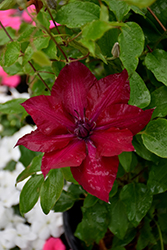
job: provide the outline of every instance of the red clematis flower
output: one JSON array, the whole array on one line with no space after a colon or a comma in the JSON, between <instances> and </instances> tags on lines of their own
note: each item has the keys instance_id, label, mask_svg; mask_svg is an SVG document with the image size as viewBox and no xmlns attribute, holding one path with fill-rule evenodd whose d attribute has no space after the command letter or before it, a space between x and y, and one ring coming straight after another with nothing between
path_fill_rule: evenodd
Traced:
<instances>
[{"instance_id":1,"label":"red clematis flower","mask_svg":"<svg viewBox=\"0 0 167 250\"><path fill-rule=\"evenodd\" d=\"M109 193L115 180L119 164L118 155L124 151L133 151L132 139L134 135L144 128L151 118L153 110L143 110L137 107L126 104L130 97L130 91L127 71L125 70L120 73L108 76L98 81L86 66L79 62L73 62L64 67L61 71L52 89L51 96L45 96L43 95L30 98L22 104L25 109L32 117L38 128L30 134L27 134L18 141L17 145L23 145L29 149L35 151L45 152L42 161L41 169L44 176L48 173L50 169L70 166L73 176L84 189L93 195L107 202L109 198Z\"/></svg>"}]
</instances>

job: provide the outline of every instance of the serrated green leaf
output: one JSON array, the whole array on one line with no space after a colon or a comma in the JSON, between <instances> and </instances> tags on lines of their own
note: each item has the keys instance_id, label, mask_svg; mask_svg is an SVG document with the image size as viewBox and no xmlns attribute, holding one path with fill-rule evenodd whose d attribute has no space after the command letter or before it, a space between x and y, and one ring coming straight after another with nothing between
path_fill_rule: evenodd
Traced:
<instances>
[{"instance_id":1,"label":"serrated green leaf","mask_svg":"<svg viewBox=\"0 0 167 250\"><path fill-rule=\"evenodd\" d=\"M23 98L18 98L20 99L15 99L5 102L7 103L0 104L0 113L7 114L16 114L23 113L24 111L24 109L20 104L24 102L25 101L27 100Z\"/></svg>"},{"instance_id":2,"label":"serrated green leaf","mask_svg":"<svg viewBox=\"0 0 167 250\"><path fill-rule=\"evenodd\" d=\"M127 231L129 223L128 219L126 214L125 207L122 201L120 201L118 195L110 199L111 205L109 205L109 215L110 219L109 228L112 233L116 236L121 239L123 239Z\"/></svg>"},{"instance_id":3,"label":"serrated green leaf","mask_svg":"<svg viewBox=\"0 0 167 250\"><path fill-rule=\"evenodd\" d=\"M0 2L0 10L7 10L13 8L16 3L16 0L3 0L1 4Z\"/></svg>"},{"instance_id":4,"label":"serrated green leaf","mask_svg":"<svg viewBox=\"0 0 167 250\"><path fill-rule=\"evenodd\" d=\"M130 6L125 2L117 0L104 0L104 1L109 7L112 12L113 10L113 12L115 15L118 21L121 21L125 15L129 12L130 8Z\"/></svg>"},{"instance_id":5,"label":"serrated green leaf","mask_svg":"<svg viewBox=\"0 0 167 250\"><path fill-rule=\"evenodd\" d=\"M45 214L48 214L53 207L56 202L59 198L61 194L64 184L64 180L63 175L60 169L54 169L50 170L47 178L43 184L41 188L40 195L40 200L42 209Z\"/></svg>"},{"instance_id":6,"label":"serrated green leaf","mask_svg":"<svg viewBox=\"0 0 167 250\"><path fill-rule=\"evenodd\" d=\"M154 112L153 113L152 118L159 117L165 117L167 114L167 88L166 86L162 86L151 93L151 102L149 106L147 107L150 108L155 108Z\"/></svg>"},{"instance_id":7,"label":"serrated green leaf","mask_svg":"<svg viewBox=\"0 0 167 250\"><path fill-rule=\"evenodd\" d=\"M87 208L82 207L83 217L81 224L80 222L75 232L75 236L76 236L80 239L86 242L87 245L91 244L95 241L97 243L103 238L107 230L108 224L108 211L103 202L102 204L101 204L97 202L94 206Z\"/></svg>"},{"instance_id":8,"label":"serrated green leaf","mask_svg":"<svg viewBox=\"0 0 167 250\"><path fill-rule=\"evenodd\" d=\"M5 45L10 41L9 37L8 37L5 32L1 27L0 29L0 46ZM6 30L11 37L12 38L14 38L15 33L15 29L14 31L11 27L6 27L5 26Z\"/></svg>"},{"instance_id":9,"label":"serrated green leaf","mask_svg":"<svg viewBox=\"0 0 167 250\"><path fill-rule=\"evenodd\" d=\"M48 47L41 50L51 59L52 58L53 59L57 59L57 49L56 44L52 41L54 40L50 40L49 43Z\"/></svg>"},{"instance_id":10,"label":"serrated green leaf","mask_svg":"<svg viewBox=\"0 0 167 250\"><path fill-rule=\"evenodd\" d=\"M156 194L164 192L167 190L167 160L165 159L161 159L161 161L157 164L159 165L153 165L149 173L149 178L147 184L148 188L150 189L153 194Z\"/></svg>"},{"instance_id":11,"label":"serrated green leaf","mask_svg":"<svg viewBox=\"0 0 167 250\"><path fill-rule=\"evenodd\" d=\"M35 51L32 56L32 58L38 65L43 66L50 66L51 64L50 60L49 59L45 53L41 51Z\"/></svg>"},{"instance_id":12,"label":"serrated green leaf","mask_svg":"<svg viewBox=\"0 0 167 250\"><path fill-rule=\"evenodd\" d=\"M149 6L155 2L157 0L122 0L128 3L129 4L138 6L140 8L144 8Z\"/></svg>"},{"instance_id":13,"label":"serrated green leaf","mask_svg":"<svg viewBox=\"0 0 167 250\"><path fill-rule=\"evenodd\" d=\"M26 48L23 59L23 65L25 65L25 63L26 63L31 59L33 54L35 50L40 50L44 48L48 47L49 42L50 38L48 37L38 37L33 40L33 44L31 44Z\"/></svg>"},{"instance_id":14,"label":"serrated green leaf","mask_svg":"<svg viewBox=\"0 0 167 250\"><path fill-rule=\"evenodd\" d=\"M167 120L159 118L159 119L151 121L147 126L143 134L142 135L143 142L146 148L155 154L161 157L167 157L167 146L166 148L167 142Z\"/></svg>"},{"instance_id":15,"label":"serrated green leaf","mask_svg":"<svg viewBox=\"0 0 167 250\"><path fill-rule=\"evenodd\" d=\"M70 28L74 28L81 27L89 22L99 19L100 13L100 7L94 3L88 2L75 1L64 6L57 12L56 17L56 22L60 23L62 26L63 24Z\"/></svg>"},{"instance_id":16,"label":"serrated green leaf","mask_svg":"<svg viewBox=\"0 0 167 250\"><path fill-rule=\"evenodd\" d=\"M131 74L136 70L138 63L138 58L141 54L143 50L144 46L144 36L143 32L141 28L137 23L131 22L126 22L127 26L121 28L122 33L119 35L118 40L120 47L120 59L130 75Z\"/></svg>"},{"instance_id":17,"label":"serrated green leaf","mask_svg":"<svg viewBox=\"0 0 167 250\"><path fill-rule=\"evenodd\" d=\"M41 186L44 180L44 178L42 174L40 175L35 175L30 178L26 183L23 188L20 195L20 201L19 206L20 204L20 210L21 214L27 213L29 211L33 208L37 201L38 200Z\"/></svg>"},{"instance_id":18,"label":"serrated green leaf","mask_svg":"<svg viewBox=\"0 0 167 250\"><path fill-rule=\"evenodd\" d=\"M136 106L140 108L144 108L148 106L151 100L151 98L150 93L141 77L139 76L137 72L134 72L131 76L129 80L130 82L130 99L128 103L128 104Z\"/></svg>"},{"instance_id":19,"label":"serrated green leaf","mask_svg":"<svg viewBox=\"0 0 167 250\"><path fill-rule=\"evenodd\" d=\"M107 6L106 6L103 4L101 4L100 13L100 20L103 21L108 22L109 20L109 15Z\"/></svg>"},{"instance_id":20,"label":"serrated green leaf","mask_svg":"<svg viewBox=\"0 0 167 250\"><path fill-rule=\"evenodd\" d=\"M37 19L41 25L42 24L45 28L49 29L50 25L50 24L47 14L49 13L41 11L40 11L37 16Z\"/></svg>"},{"instance_id":21,"label":"serrated green leaf","mask_svg":"<svg viewBox=\"0 0 167 250\"><path fill-rule=\"evenodd\" d=\"M7 44L5 51L4 60L3 62L4 66L8 67L9 66L15 63L17 60L20 54L21 47L19 42L13 41L15 42L11 42Z\"/></svg>"},{"instance_id":22,"label":"serrated green leaf","mask_svg":"<svg viewBox=\"0 0 167 250\"><path fill-rule=\"evenodd\" d=\"M129 184L124 186L121 191L120 196L120 198L125 205L127 215L129 220L135 227L138 226L138 225L144 216L145 216L149 209L151 205L152 201L152 195L150 191L147 187L147 186L141 183L131 183Z\"/></svg>"},{"instance_id":23,"label":"serrated green leaf","mask_svg":"<svg viewBox=\"0 0 167 250\"><path fill-rule=\"evenodd\" d=\"M18 62L16 62L10 66L6 67L3 67L4 71L8 74L10 75L14 75L18 74L19 75L23 75L25 73L23 68L21 64Z\"/></svg>"},{"instance_id":24,"label":"serrated green leaf","mask_svg":"<svg viewBox=\"0 0 167 250\"><path fill-rule=\"evenodd\" d=\"M152 71L152 72L155 76L157 80L161 82L165 85L167 86L167 76L166 72L167 58L167 52L166 52L163 50L157 49L152 52L153 53L148 53L146 57L145 58L145 63L147 68Z\"/></svg>"},{"instance_id":25,"label":"serrated green leaf","mask_svg":"<svg viewBox=\"0 0 167 250\"><path fill-rule=\"evenodd\" d=\"M19 175L16 180L16 184L21 181L22 181L26 178L33 174L34 174L39 171L41 170L41 162L43 154L39 154L38 156L34 157L30 165L25 168Z\"/></svg>"}]
</instances>

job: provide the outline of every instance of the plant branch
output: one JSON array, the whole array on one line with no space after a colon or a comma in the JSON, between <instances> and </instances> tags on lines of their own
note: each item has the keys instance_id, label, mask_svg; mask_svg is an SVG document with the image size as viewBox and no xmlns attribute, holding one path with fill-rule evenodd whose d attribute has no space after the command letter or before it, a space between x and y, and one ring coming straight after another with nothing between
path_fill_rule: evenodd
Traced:
<instances>
[{"instance_id":1,"label":"plant branch","mask_svg":"<svg viewBox=\"0 0 167 250\"><path fill-rule=\"evenodd\" d=\"M43 83L47 89L51 92L51 90L50 89L41 76L37 71L33 65L29 60L28 62L29 64L37 75Z\"/></svg>"},{"instance_id":2,"label":"plant branch","mask_svg":"<svg viewBox=\"0 0 167 250\"><path fill-rule=\"evenodd\" d=\"M48 6L47 4L46 7L46 8L53 22L58 33L61 34L55 21L49 7Z\"/></svg>"},{"instance_id":3,"label":"plant branch","mask_svg":"<svg viewBox=\"0 0 167 250\"><path fill-rule=\"evenodd\" d=\"M166 28L164 26L155 14L148 6L147 9L155 19L159 24L164 31L166 32Z\"/></svg>"},{"instance_id":4,"label":"plant branch","mask_svg":"<svg viewBox=\"0 0 167 250\"><path fill-rule=\"evenodd\" d=\"M0 24L3 30L4 30L6 34L13 43L14 40L12 38L3 25L1 21Z\"/></svg>"}]
</instances>

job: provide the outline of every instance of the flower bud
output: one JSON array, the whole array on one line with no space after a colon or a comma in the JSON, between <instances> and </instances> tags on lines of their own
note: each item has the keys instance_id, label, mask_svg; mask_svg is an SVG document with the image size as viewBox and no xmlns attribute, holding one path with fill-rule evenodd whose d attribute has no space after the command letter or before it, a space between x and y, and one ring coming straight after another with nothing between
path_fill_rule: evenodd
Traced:
<instances>
[{"instance_id":1,"label":"flower bud","mask_svg":"<svg viewBox=\"0 0 167 250\"><path fill-rule=\"evenodd\" d=\"M113 57L118 58L120 53L120 47L118 42L116 42L113 46L113 47L111 51L111 52L113 55Z\"/></svg>"}]
</instances>

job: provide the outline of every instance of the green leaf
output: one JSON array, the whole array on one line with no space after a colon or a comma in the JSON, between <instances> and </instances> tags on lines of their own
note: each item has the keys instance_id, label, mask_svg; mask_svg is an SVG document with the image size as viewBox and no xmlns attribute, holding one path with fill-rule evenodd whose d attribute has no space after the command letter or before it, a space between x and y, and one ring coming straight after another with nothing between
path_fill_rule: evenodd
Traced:
<instances>
[{"instance_id":1,"label":"green leaf","mask_svg":"<svg viewBox=\"0 0 167 250\"><path fill-rule=\"evenodd\" d=\"M121 191L120 195L120 199L122 200L125 205L127 215L129 220L135 227L138 226L138 225L144 216L145 216L149 209L151 205L152 201L152 195L150 191L147 187L146 185L139 183L131 183L129 184L124 186Z\"/></svg>"},{"instance_id":2,"label":"green leaf","mask_svg":"<svg viewBox=\"0 0 167 250\"><path fill-rule=\"evenodd\" d=\"M146 148L155 154L161 157L167 157L167 146L166 148L167 142L167 120L159 118L159 119L151 121L147 126L143 134L142 135L143 142Z\"/></svg>"},{"instance_id":3,"label":"green leaf","mask_svg":"<svg viewBox=\"0 0 167 250\"><path fill-rule=\"evenodd\" d=\"M45 53L41 51L35 51L32 56L32 58L34 61L35 62L41 66L50 66L51 64L51 63L49 59Z\"/></svg>"},{"instance_id":4,"label":"green leaf","mask_svg":"<svg viewBox=\"0 0 167 250\"><path fill-rule=\"evenodd\" d=\"M133 145L136 151L136 153L144 159L146 160L155 162L158 161L159 157L152 153L144 146L143 141L141 137L141 135L136 135L133 140Z\"/></svg>"},{"instance_id":5,"label":"green leaf","mask_svg":"<svg viewBox=\"0 0 167 250\"><path fill-rule=\"evenodd\" d=\"M122 0L128 3L129 4L138 6L140 8L148 7L149 6L155 2L157 0Z\"/></svg>"},{"instance_id":6,"label":"green leaf","mask_svg":"<svg viewBox=\"0 0 167 250\"><path fill-rule=\"evenodd\" d=\"M126 22L127 26L121 28L122 32L119 36L118 39L118 40L120 47L120 59L130 75L131 74L136 70L138 63L138 58L141 54L143 50L144 46L144 36L143 32L141 28L137 23L131 22Z\"/></svg>"},{"instance_id":7,"label":"green leaf","mask_svg":"<svg viewBox=\"0 0 167 250\"><path fill-rule=\"evenodd\" d=\"M57 59L57 49L56 44L52 41L54 40L50 40L49 43L48 47L41 50L51 59L52 58L53 59Z\"/></svg>"},{"instance_id":8,"label":"green leaf","mask_svg":"<svg viewBox=\"0 0 167 250\"><path fill-rule=\"evenodd\" d=\"M87 208L94 206L97 202L98 200L98 198L90 194L88 194L85 199L84 202L84 207Z\"/></svg>"},{"instance_id":9,"label":"green leaf","mask_svg":"<svg viewBox=\"0 0 167 250\"><path fill-rule=\"evenodd\" d=\"M136 157L133 152L123 152L118 156L119 158L119 160L125 171L128 172L132 171L137 164L137 161Z\"/></svg>"},{"instance_id":10,"label":"green leaf","mask_svg":"<svg viewBox=\"0 0 167 250\"><path fill-rule=\"evenodd\" d=\"M0 2L0 10L3 10L12 9L16 3L16 0L3 0L1 4Z\"/></svg>"},{"instance_id":11,"label":"green leaf","mask_svg":"<svg viewBox=\"0 0 167 250\"><path fill-rule=\"evenodd\" d=\"M126 214L125 207L122 201L120 201L118 195L110 199L111 205L109 205L109 215L110 219L109 228L112 233L116 236L121 239L123 239L127 231L129 223L128 219Z\"/></svg>"},{"instance_id":12,"label":"green leaf","mask_svg":"<svg viewBox=\"0 0 167 250\"><path fill-rule=\"evenodd\" d=\"M152 227L150 225L150 221L146 216L144 220L144 225L140 231L140 235L139 235L137 243L137 247L136 250L141 250L146 249L144 248L150 244L148 243L156 244L156 241L152 233Z\"/></svg>"},{"instance_id":13,"label":"green leaf","mask_svg":"<svg viewBox=\"0 0 167 250\"><path fill-rule=\"evenodd\" d=\"M129 12L130 8L130 6L125 2L117 0L104 0L104 2L108 5L110 9L115 15L118 21L121 21L125 15Z\"/></svg>"},{"instance_id":14,"label":"green leaf","mask_svg":"<svg viewBox=\"0 0 167 250\"><path fill-rule=\"evenodd\" d=\"M16 114L23 113L24 111L24 109L20 104L24 102L25 101L27 100L23 98L18 98L20 99L15 99L5 102L7 103L0 104L0 113L7 114Z\"/></svg>"},{"instance_id":15,"label":"green leaf","mask_svg":"<svg viewBox=\"0 0 167 250\"><path fill-rule=\"evenodd\" d=\"M70 28L74 28L81 27L89 22L99 19L100 13L100 7L94 3L88 2L75 1L64 6L57 12L55 20L62 25L64 24L65 25Z\"/></svg>"},{"instance_id":16,"label":"green leaf","mask_svg":"<svg viewBox=\"0 0 167 250\"><path fill-rule=\"evenodd\" d=\"M62 173L60 169L53 169L51 170L50 170L47 178L43 184L41 188L40 196L40 200L42 209L45 214L48 214L53 207L56 202L60 196L64 185L64 179Z\"/></svg>"},{"instance_id":17,"label":"green leaf","mask_svg":"<svg viewBox=\"0 0 167 250\"><path fill-rule=\"evenodd\" d=\"M1 27L0 29L0 46L5 45L10 41L9 37L8 37L5 32ZM14 30L10 27L5 27L6 30L13 40L15 34L15 30Z\"/></svg>"},{"instance_id":18,"label":"green leaf","mask_svg":"<svg viewBox=\"0 0 167 250\"><path fill-rule=\"evenodd\" d=\"M4 71L8 74L10 75L14 75L18 74L21 75L22 74L23 75L24 74L24 70L21 64L17 61L15 63L10 66L6 67L3 67Z\"/></svg>"},{"instance_id":19,"label":"green leaf","mask_svg":"<svg viewBox=\"0 0 167 250\"><path fill-rule=\"evenodd\" d=\"M34 51L43 49L44 48L48 47L49 42L50 38L48 37L38 37L34 39L32 44L31 44L26 48L23 59L23 65L25 65L25 63L26 63L32 58Z\"/></svg>"},{"instance_id":20,"label":"green leaf","mask_svg":"<svg viewBox=\"0 0 167 250\"><path fill-rule=\"evenodd\" d=\"M157 80L161 82L165 85L167 86L167 76L166 72L167 58L167 52L166 52L163 50L157 49L152 52L153 53L148 53L146 57L145 58L145 63L147 68L152 71L152 72L155 76Z\"/></svg>"},{"instance_id":21,"label":"green leaf","mask_svg":"<svg viewBox=\"0 0 167 250\"><path fill-rule=\"evenodd\" d=\"M63 190L60 196L60 197L54 206L53 209L56 212L63 212L71 208L71 206L72 208L74 204L76 200L76 199L72 194Z\"/></svg>"},{"instance_id":22,"label":"green leaf","mask_svg":"<svg viewBox=\"0 0 167 250\"><path fill-rule=\"evenodd\" d=\"M109 15L107 6L106 6L103 4L101 4L100 13L100 20L103 21L108 22L109 20Z\"/></svg>"},{"instance_id":23,"label":"green leaf","mask_svg":"<svg viewBox=\"0 0 167 250\"><path fill-rule=\"evenodd\" d=\"M112 247L111 250L127 250L122 246L118 246L116 247Z\"/></svg>"},{"instance_id":24,"label":"green leaf","mask_svg":"<svg viewBox=\"0 0 167 250\"><path fill-rule=\"evenodd\" d=\"M35 152L28 149L21 145L20 144L19 149L21 153L21 157L19 159L20 162L26 167L30 164L34 157L38 155L39 153L40 152Z\"/></svg>"},{"instance_id":25,"label":"green leaf","mask_svg":"<svg viewBox=\"0 0 167 250\"><path fill-rule=\"evenodd\" d=\"M146 86L144 82L140 76L139 76L137 72L134 72L131 76L129 80L130 82L130 99L128 103L128 104L136 106L143 109L144 108L148 106L151 100L151 97L149 91Z\"/></svg>"},{"instance_id":26,"label":"green leaf","mask_svg":"<svg viewBox=\"0 0 167 250\"><path fill-rule=\"evenodd\" d=\"M114 28L118 26L123 26L124 24L116 22L107 22L100 20L95 20L85 25L82 31L82 36L83 38L79 41L82 41L82 39L87 40L95 41L103 36L105 32L112 28Z\"/></svg>"},{"instance_id":27,"label":"green leaf","mask_svg":"<svg viewBox=\"0 0 167 250\"><path fill-rule=\"evenodd\" d=\"M111 199L117 192L118 190L118 184L116 180L115 180L112 188L109 194L109 203Z\"/></svg>"},{"instance_id":28,"label":"green leaf","mask_svg":"<svg viewBox=\"0 0 167 250\"><path fill-rule=\"evenodd\" d=\"M9 66L16 62L16 61L18 58L20 54L21 46L19 42L13 41L15 42L11 42L7 44L5 51L4 60L3 64L8 67Z\"/></svg>"},{"instance_id":29,"label":"green leaf","mask_svg":"<svg viewBox=\"0 0 167 250\"><path fill-rule=\"evenodd\" d=\"M153 194L156 194L164 192L167 190L167 159L161 159L161 161L157 164L159 165L153 165L149 173L149 178L147 184L148 188L150 189Z\"/></svg>"},{"instance_id":30,"label":"green leaf","mask_svg":"<svg viewBox=\"0 0 167 250\"><path fill-rule=\"evenodd\" d=\"M20 204L20 210L21 214L22 214L26 213L32 209L38 200L41 186L44 180L44 178L42 174L40 175L35 175L30 178L26 183L23 188L20 195L20 201L19 206Z\"/></svg>"},{"instance_id":31,"label":"green leaf","mask_svg":"<svg viewBox=\"0 0 167 250\"><path fill-rule=\"evenodd\" d=\"M22 181L31 175L35 174L36 172L41 171L41 162L43 155L44 154L39 154L38 156L34 157L30 165L25 168L19 175L16 180L16 184L21 181Z\"/></svg>"},{"instance_id":32,"label":"green leaf","mask_svg":"<svg viewBox=\"0 0 167 250\"><path fill-rule=\"evenodd\" d=\"M38 13L37 18L37 19L41 25L42 25L46 28L49 29L50 25L50 23L48 17L48 13L47 12L43 12L42 10Z\"/></svg>"},{"instance_id":33,"label":"green leaf","mask_svg":"<svg viewBox=\"0 0 167 250\"><path fill-rule=\"evenodd\" d=\"M66 181L73 182L71 183L78 184L78 182L74 179L70 169L70 167L64 167L66 168L61 168L62 174L63 172L64 179L66 179Z\"/></svg>"},{"instance_id":34,"label":"green leaf","mask_svg":"<svg viewBox=\"0 0 167 250\"><path fill-rule=\"evenodd\" d=\"M100 204L98 201L95 205L88 208L86 207L87 208L82 207L83 217L81 224L80 222L75 232L75 236L82 240L86 242L87 245L91 244L95 241L97 243L103 238L107 230L108 224L108 211L104 203Z\"/></svg>"},{"instance_id":35,"label":"green leaf","mask_svg":"<svg viewBox=\"0 0 167 250\"><path fill-rule=\"evenodd\" d=\"M151 9L157 17L162 23L166 28L167 25L167 20L166 16L167 10L167 2L163 0L156 0L152 6L151 5ZM151 14L150 12L149 15L150 13L149 18L155 19L154 18ZM159 25L158 26L159 28Z\"/></svg>"},{"instance_id":36,"label":"green leaf","mask_svg":"<svg viewBox=\"0 0 167 250\"><path fill-rule=\"evenodd\" d=\"M166 86L162 86L151 93L151 102L149 106L147 107L150 108L155 108L155 109L153 113L152 118L159 117L165 117L167 114L167 88Z\"/></svg>"}]
</instances>

